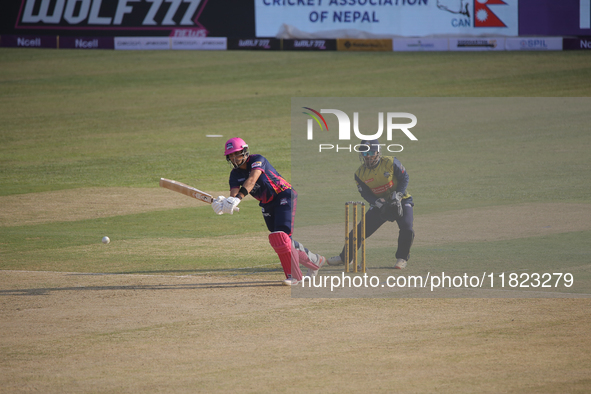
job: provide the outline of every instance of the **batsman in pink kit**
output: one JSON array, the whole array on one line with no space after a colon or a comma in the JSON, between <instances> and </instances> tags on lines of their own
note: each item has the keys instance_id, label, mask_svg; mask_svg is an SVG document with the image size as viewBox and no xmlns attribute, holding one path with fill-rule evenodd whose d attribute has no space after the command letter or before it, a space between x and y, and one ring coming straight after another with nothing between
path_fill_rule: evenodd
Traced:
<instances>
[{"instance_id":1,"label":"batsman in pink kit","mask_svg":"<svg viewBox=\"0 0 591 394\"><path fill-rule=\"evenodd\" d=\"M269 237L269 242L279 257L286 278L283 283L289 286L298 284L302 279L301 264L308 268L307 275L315 276L326 260L323 256L311 252L302 245L291 238L296 207L297 193L291 186L262 155L250 154L248 146L241 138L231 138L226 142L224 155L227 161L234 167L229 176L230 197L226 198L222 196L218 197L211 205L216 214L232 214L242 199L249 194L259 201L265 223L270 232Z\"/></svg>"}]
</instances>

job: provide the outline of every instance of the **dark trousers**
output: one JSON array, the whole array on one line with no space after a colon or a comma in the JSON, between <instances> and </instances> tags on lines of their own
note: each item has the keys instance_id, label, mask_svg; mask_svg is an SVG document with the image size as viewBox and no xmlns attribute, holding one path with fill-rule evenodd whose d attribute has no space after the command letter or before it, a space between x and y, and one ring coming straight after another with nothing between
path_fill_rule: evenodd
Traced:
<instances>
[{"instance_id":1,"label":"dark trousers","mask_svg":"<svg viewBox=\"0 0 591 394\"><path fill-rule=\"evenodd\" d=\"M281 231L286 233L291 237L293 230L293 226L297 203L297 193L291 188L280 193L269 203L262 205L262 214L269 232Z\"/></svg>"},{"instance_id":2,"label":"dark trousers","mask_svg":"<svg viewBox=\"0 0 591 394\"><path fill-rule=\"evenodd\" d=\"M388 221L396 221L399 228L397 250L395 255L396 259L403 259L408 260L410 257L410 250L414 239L413 220L413 205L403 202L403 216L399 218L395 207L389 206L385 206L381 209L372 206L365 214L366 228L366 240L385 223ZM359 223L357 226L357 250L361 245L361 227ZM349 254L351 262L354 251L354 245L350 242ZM344 262L345 246L340 255ZM352 240L353 232L353 228L349 234L349 239Z\"/></svg>"}]
</instances>

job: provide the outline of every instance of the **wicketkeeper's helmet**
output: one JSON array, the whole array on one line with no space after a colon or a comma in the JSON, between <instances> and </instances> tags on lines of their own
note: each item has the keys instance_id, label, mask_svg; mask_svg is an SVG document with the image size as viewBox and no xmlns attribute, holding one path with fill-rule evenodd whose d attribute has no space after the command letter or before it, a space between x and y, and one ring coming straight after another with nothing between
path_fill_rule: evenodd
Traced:
<instances>
[{"instance_id":1,"label":"wicketkeeper's helmet","mask_svg":"<svg viewBox=\"0 0 591 394\"><path fill-rule=\"evenodd\" d=\"M359 147L359 155L360 159L366 168L375 168L379 163L381 158L381 154L380 149L379 140L375 139L376 140L365 140L361 141L360 145L365 145Z\"/></svg>"}]
</instances>

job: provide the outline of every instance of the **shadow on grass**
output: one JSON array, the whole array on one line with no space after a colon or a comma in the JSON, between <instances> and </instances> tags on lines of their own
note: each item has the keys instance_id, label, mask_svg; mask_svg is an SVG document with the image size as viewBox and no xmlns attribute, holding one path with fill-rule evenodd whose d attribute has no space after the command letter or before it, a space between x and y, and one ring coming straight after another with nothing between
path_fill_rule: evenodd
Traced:
<instances>
[{"instance_id":1,"label":"shadow on grass","mask_svg":"<svg viewBox=\"0 0 591 394\"><path fill-rule=\"evenodd\" d=\"M175 270L148 270L128 271L108 273L72 273L68 275L90 276L95 275L172 275L185 275L189 276L194 275L200 275L213 274L211 275L223 274L229 276L260 274L279 272L283 271L279 268L257 268L249 267L247 268L214 269L197 269Z\"/></svg>"}]
</instances>

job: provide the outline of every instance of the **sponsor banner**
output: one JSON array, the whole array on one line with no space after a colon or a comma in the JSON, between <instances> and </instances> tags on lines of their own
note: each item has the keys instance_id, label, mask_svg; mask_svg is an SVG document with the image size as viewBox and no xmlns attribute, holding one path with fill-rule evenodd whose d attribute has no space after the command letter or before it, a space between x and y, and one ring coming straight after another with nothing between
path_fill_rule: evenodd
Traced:
<instances>
[{"instance_id":1,"label":"sponsor banner","mask_svg":"<svg viewBox=\"0 0 591 394\"><path fill-rule=\"evenodd\" d=\"M523 36L586 36L591 35L591 0L519 0L519 34Z\"/></svg>"},{"instance_id":2,"label":"sponsor banner","mask_svg":"<svg viewBox=\"0 0 591 394\"><path fill-rule=\"evenodd\" d=\"M334 36L335 32L351 30L385 36L419 37L436 35L477 36L487 35L518 36L518 0L255 0L255 27L257 37L271 37L276 36L285 29L285 24L301 31L318 35L324 32L331 37L347 37L343 35Z\"/></svg>"},{"instance_id":3,"label":"sponsor banner","mask_svg":"<svg viewBox=\"0 0 591 394\"><path fill-rule=\"evenodd\" d=\"M16 47L39 48L57 48L57 36L32 36L26 35L22 36L16 35L2 35L0 38L0 46L5 47Z\"/></svg>"},{"instance_id":4,"label":"sponsor banner","mask_svg":"<svg viewBox=\"0 0 591 394\"><path fill-rule=\"evenodd\" d=\"M247 39L235 38L228 38L227 43L227 49L236 50L277 50L281 49L281 41L278 39L269 38L263 39L251 38Z\"/></svg>"},{"instance_id":5,"label":"sponsor banner","mask_svg":"<svg viewBox=\"0 0 591 394\"><path fill-rule=\"evenodd\" d=\"M168 2L160 1L125 0L18 0L21 4L16 23L15 29L72 30L98 30L150 32L160 32L164 35L174 34L175 29L207 30L197 21L208 0L189 0Z\"/></svg>"},{"instance_id":6,"label":"sponsor banner","mask_svg":"<svg viewBox=\"0 0 591 394\"><path fill-rule=\"evenodd\" d=\"M402 39L393 39L393 50L396 51L449 51L449 40L446 38L404 38Z\"/></svg>"},{"instance_id":7,"label":"sponsor banner","mask_svg":"<svg viewBox=\"0 0 591 394\"><path fill-rule=\"evenodd\" d=\"M519 50L534 50L539 51L546 50L557 51L561 51L563 47L563 41L562 37L522 37L520 38L506 38L505 42L505 46L506 50L510 51Z\"/></svg>"},{"instance_id":8,"label":"sponsor banner","mask_svg":"<svg viewBox=\"0 0 591 394\"><path fill-rule=\"evenodd\" d=\"M170 37L114 37L114 49L119 50L167 50L171 49L170 41Z\"/></svg>"},{"instance_id":9,"label":"sponsor banner","mask_svg":"<svg viewBox=\"0 0 591 394\"><path fill-rule=\"evenodd\" d=\"M337 50L340 51L392 51L393 44L392 43L392 39L337 39Z\"/></svg>"},{"instance_id":10,"label":"sponsor banner","mask_svg":"<svg viewBox=\"0 0 591 394\"><path fill-rule=\"evenodd\" d=\"M171 40L171 48L174 50L227 50L227 37L206 37L202 38L198 37L192 38L180 38L173 37Z\"/></svg>"},{"instance_id":11,"label":"sponsor banner","mask_svg":"<svg viewBox=\"0 0 591 394\"><path fill-rule=\"evenodd\" d=\"M58 48L71 49L114 49L114 38L110 37L76 37L62 36L58 38Z\"/></svg>"},{"instance_id":12,"label":"sponsor banner","mask_svg":"<svg viewBox=\"0 0 591 394\"><path fill-rule=\"evenodd\" d=\"M591 50L591 37L581 37L577 38L563 38L563 50Z\"/></svg>"},{"instance_id":13,"label":"sponsor banner","mask_svg":"<svg viewBox=\"0 0 591 394\"><path fill-rule=\"evenodd\" d=\"M220 37L255 37L254 20L254 1L218 0L2 0L0 4L0 35L8 34L15 35L94 36L140 36L203 37L207 36Z\"/></svg>"},{"instance_id":14,"label":"sponsor banner","mask_svg":"<svg viewBox=\"0 0 591 394\"><path fill-rule=\"evenodd\" d=\"M466 37L462 38L449 38L449 51L501 51L505 50L505 37L483 38L475 38Z\"/></svg>"},{"instance_id":15,"label":"sponsor banner","mask_svg":"<svg viewBox=\"0 0 591 394\"><path fill-rule=\"evenodd\" d=\"M282 50L307 50L312 51L337 50L337 40L333 39L284 39Z\"/></svg>"}]
</instances>

